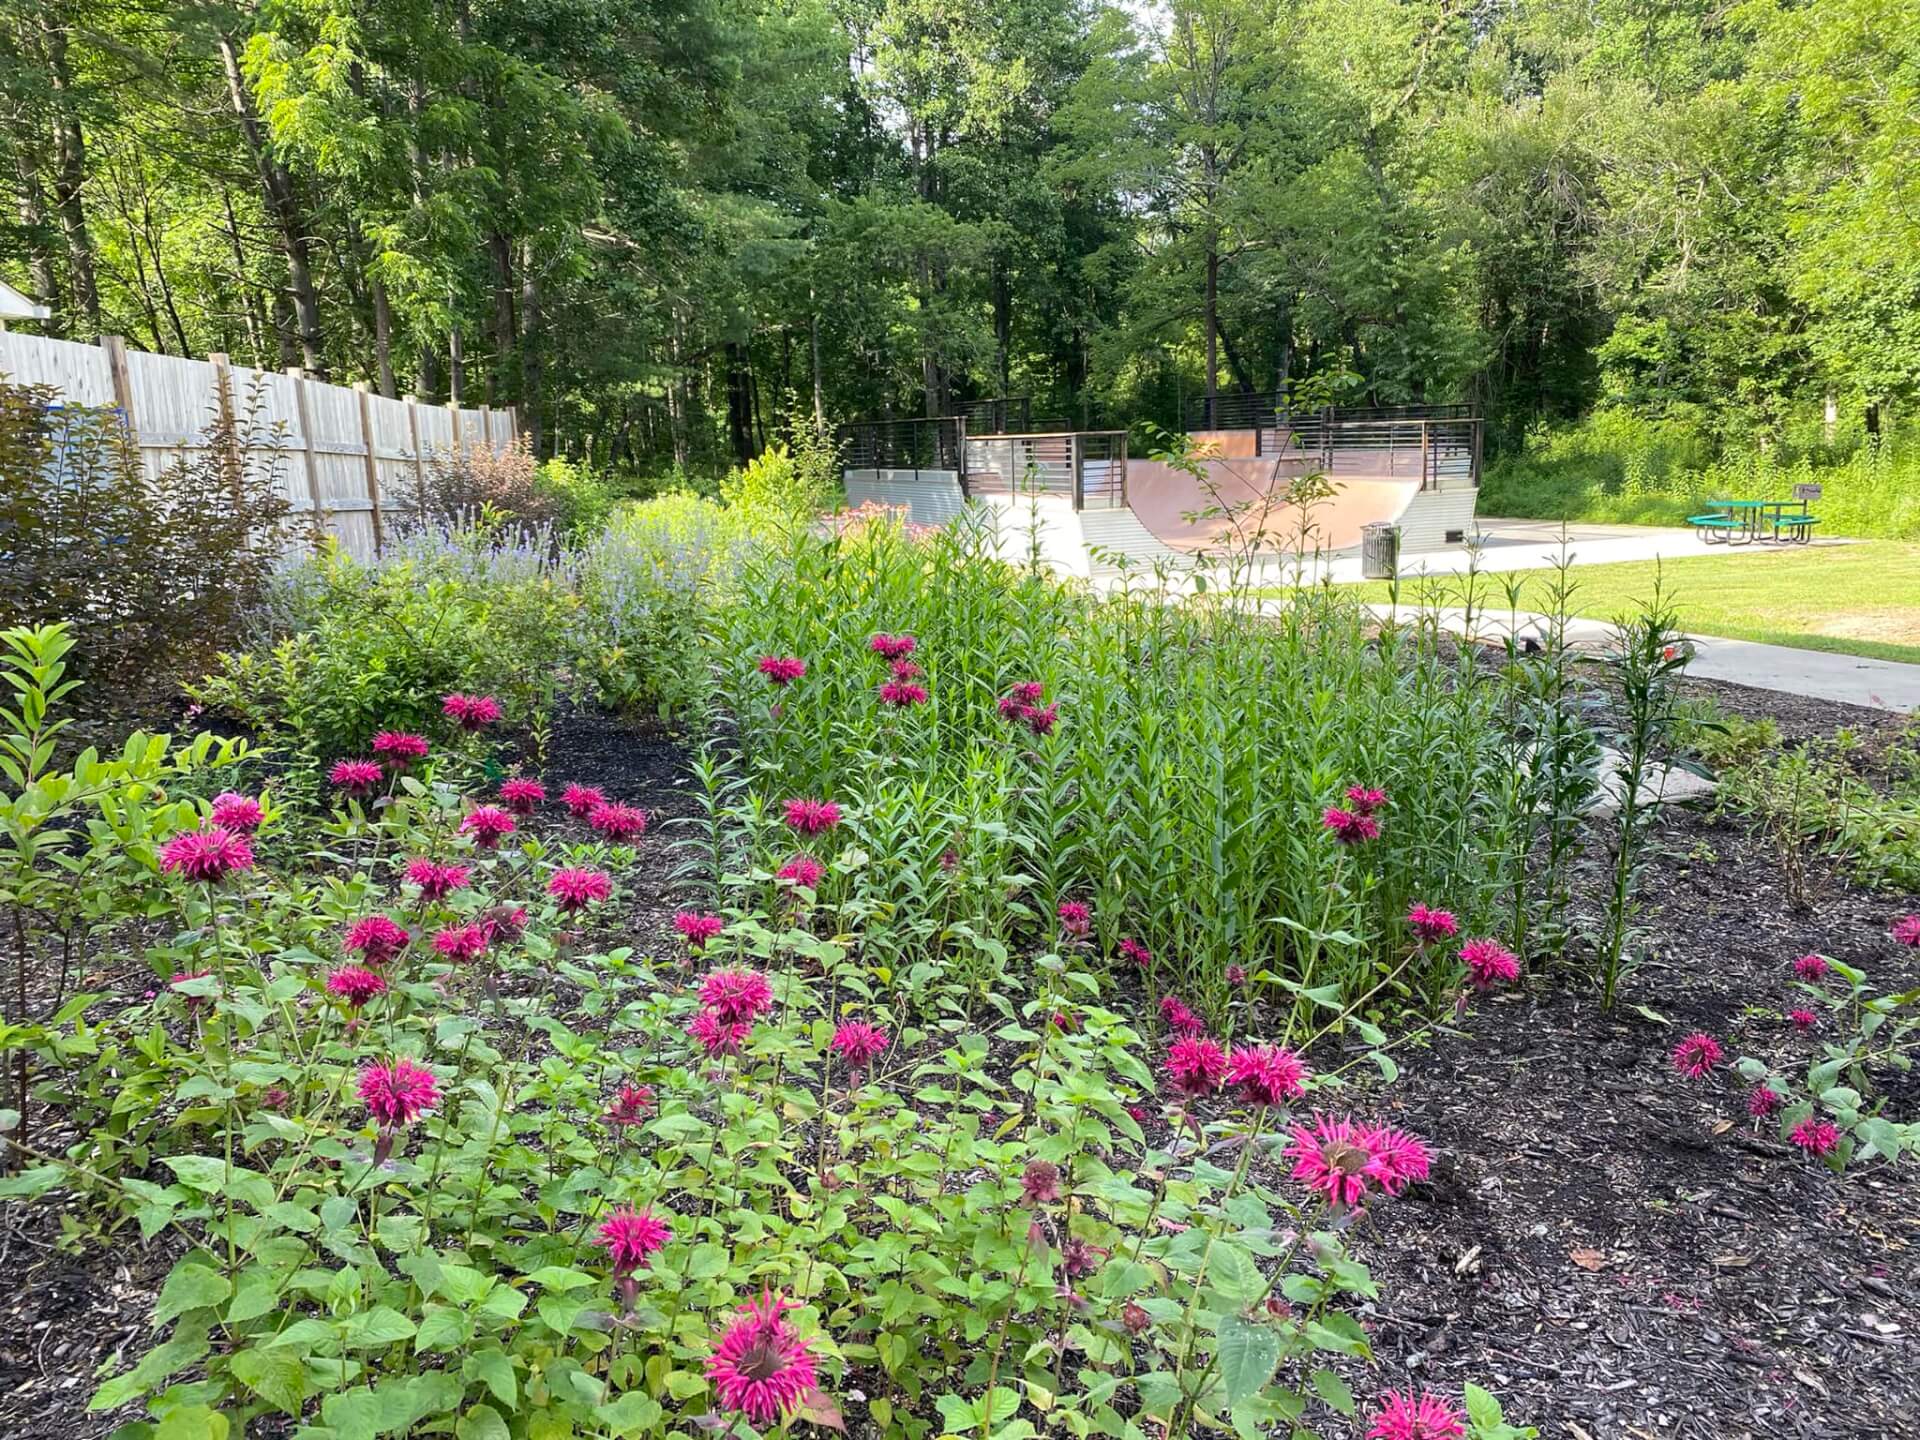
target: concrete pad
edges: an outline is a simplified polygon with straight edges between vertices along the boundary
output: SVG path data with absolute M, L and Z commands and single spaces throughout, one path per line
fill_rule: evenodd
M 1670 804 L 1709 799 L 1717 787 L 1714 781 L 1679 767 L 1660 766 L 1642 780 L 1637 793 L 1639 803 L 1644 806 L 1657 801 Z M 1611 747 L 1603 747 L 1597 777 L 1599 791 L 1584 813 L 1598 817 L 1607 817 L 1619 812 L 1625 794 L 1625 778 L 1621 772 L 1622 755 Z

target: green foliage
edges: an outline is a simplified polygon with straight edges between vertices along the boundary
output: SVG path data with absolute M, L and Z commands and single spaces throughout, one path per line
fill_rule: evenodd
M 831 509 L 839 493 L 839 467 L 831 444 L 809 437 L 794 447 L 782 443 L 765 450 L 742 469 L 730 473 L 720 484 L 720 498 L 736 512 L 747 529 L 779 535 L 803 529 L 824 511 Z

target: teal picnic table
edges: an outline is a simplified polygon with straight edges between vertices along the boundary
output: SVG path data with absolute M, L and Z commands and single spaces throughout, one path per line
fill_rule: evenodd
M 1705 543 L 1749 544 L 1762 539 L 1780 541 L 1782 528 L 1789 530 L 1788 539 L 1805 543 L 1814 522 L 1806 513 L 1806 500 L 1797 498 L 1790 500 L 1735 499 L 1715 499 L 1708 501 L 1708 513 L 1688 517 L 1687 523 L 1698 531 Z

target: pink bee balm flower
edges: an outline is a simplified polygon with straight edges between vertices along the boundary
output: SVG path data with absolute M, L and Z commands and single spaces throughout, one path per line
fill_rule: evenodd
M 685 940 L 690 950 L 697 953 L 703 950 L 708 942 L 721 934 L 725 927 L 725 922 L 720 916 L 689 911 L 679 911 L 673 917 L 673 924 Z
M 487 933 L 480 924 L 471 924 L 440 930 L 433 938 L 434 949 L 449 961 L 457 963 L 476 961 L 483 956 L 487 947 Z
M 1198 1035 L 1204 1033 L 1205 1023 L 1176 996 L 1168 995 L 1161 1000 L 1159 1008 L 1163 1020 L 1174 1033 L 1184 1035 Z
M 1050 734 L 1055 727 L 1058 716 L 1058 705 L 1051 705 L 1044 707 L 1030 707 L 1024 718 L 1033 735 L 1043 737 Z
M 1364 1196 L 1369 1177 L 1378 1178 L 1378 1167 L 1373 1151 L 1367 1147 L 1363 1135 L 1349 1121 L 1316 1115 L 1312 1129 L 1298 1125 L 1291 1128 L 1292 1139 L 1285 1152 L 1294 1162 L 1292 1177 L 1324 1195 L 1332 1205 L 1342 1208 L 1356 1207 Z
M 1024 718 L 1024 708 L 1038 704 L 1044 696 L 1045 685 L 1041 682 L 1029 681 L 1016 683 L 1000 703 L 1001 714 L 1009 718 Z
M 346 932 L 343 943 L 347 951 L 360 954 L 368 964 L 379 965 L 391 961 L 409 942 L 410 936 L 408 931 L 384 915 L 373 915 L 354 922 Z
M 546 789 L 538 780 L 527 778 L 516 778 L 504 781 L 499 788 L 499 797 L 514 815 L 523 817 L 532 815 L 538 805 L 547 799 Z
M 1787 1017 L 1796 1031 L 1805 1032 L 1814 1029 L 1818 1023 L 1818 1015 L 1811 1010 L 1803 1008 L 1796 1008 L 1789 1011 Z
M 1063 1011 L 1055 1011 L 1050 1018 L 1050 1023 L 1055 1029 L 1065 1033 L 1075 1033 L 1079 1028 L 1079 1023 L 1071 1012 Z
M 860 1020 L 852 1020 L 843 1023 L 836 1029 L 830 1042 L 832 1050 L 840 1055 L 851 1069 L 862 1069 L 884 1052 L 889 1044 L 889 1035 L 885 1029 Z
M 1152 967 L 1154 957 L 1149 949 L 1132 938 L 1128 937 L 1120 940 L 1118 946 L 1119 954 L 1124 958 L 1130 960 L 1143 971 Z
M 1048 1161 L 1036 1159 L 1027 1164 L 1021 1175 L 1022 1203 L 1028 1206 L 1056 1203 L 1061 1199 L 1060 1174 L 1058 1166 Z
M 571 814 L 578 819 L 586 819 L 597 808 L 607 803 L 605 794 L 597 788 L 570 782 L 563 792 L 562 801 Z
M 359 1074 L 358 1095 L 381 1128 L 389 1130 L 411 1124 L 434 1108 L 439 1098 L 437 1082 L 432 1072 L 404 1059 L 397 1059 L 390 1065 L 375 1063 L 364 1068 Z
M 1349 807 L 1357 814 L 1363 816 L 1372 816 L 1385 806 L 1387 797 L 1383 789 L 1355 785 L 1348 788 L 1345 795 Z
M 510 942 L 520 939 L 525 933 L 529 920 L 528 912 L 524 907 L 504 904 L 491 907 L 482 913 L 479 922 L 487 945 L 503 941 Z
M 1286 1047 L 1266 1046 L 1234 1048 L 1229 1057 L 1225 1082 L 1238 1088 L 1246 1103 L 1267 1106 L 1282 1105 L 1303 1095 L 1307 1068 L 1296 1054 Z
M 757 1303 L 749 1302 L 720 1338 L 705 1369 L 721 1408 L 742 1413 L 753 1426 L 765 1429 L 784 1416 L 793 1414 L 818 1384 L 809 1341 L 799 1336 L 781 1315 L 793 1305 L 782 1297 L 768 1294 Z
M 648 1256 L 664 1247 L 671 1234 L 670 1227 L 652 1213 L 650 1208 L 636 1209 L 630 1206 L 613 1210 L 598 1227 L 596 1244 L 606 1249 L 615 1273 L 622 1274 L 648 1267 Z
M 1814 1118 L 1810 1116 L 1797 1124 L 1789 1134 L 1790 1142 L 1814 1157 L 1824 1157 L 1838 1147 L 1841 1137 L 1836 1125 L 1830 1121 Z
M 782 688 L 805 676 L 807 668 L 805 662 L 797 657 L 766 655 L 759 658 L 757 669 L 774 685 Z
M 1061 901 L 1057 908 L 1057 914 L 1062 931 L 1070 936 L 1085 937 L 1091 930 L 1091 908 L 1084 903 L 1075 901 Z
M 1748 1101 L 1748 1111 L 1751 1116 L 1762 1119 L 1770 1117 L 1784 1106 L 1784 1097 L 1767 1085 L 1761 1084 L 1751 1094 Z
M 710 1057 L 739 1054 L 751 1032 L 751 1023 L 746 1021 L 727 1021 L 711 1010 L 703 1009 L 688 1026 L 686 1033 L 701 1044 Z
M 425 738 L 413 733 L 387 730 L 376 733 L 371 746 L 372 752 L 394 772 L 404 771 L 414 761 L 424 759 L 429 753 L 429 745 Z
M 917 641 L 912 634 L 891 635 L 883 633 L 877 633 L 870 638 L 869 647 L 875 653 L 888 660 L 898 660 L 914 652 L 917 647 Z
M 362 796 L 370 792 L 382 783 L 385 773 L 378 761 L 368 760 L 346 759 L 337 762 L 329 771 L 329 781 L 333 786 L 350 794 Z
M 455 891 L 467 888 L 470 882 L 471 867 L 454 864 L 440 864 L 426 858 L 417 858 L 409 861 L 404 873 L 406 881 L 419 889 L 424 899 L 435 901 L 442 900 Z
M 1165 1068 L 1176 1090 L 1189 1097 L 1198 1098 L 1214 1093 L 1225 1078 L 1228 1070 L 1228 1057 L 1218 1044 L 1208 1038 L 1191 1036 L 1175 1041 L 1169 1050 Z
M 923 673 L 922 668 L 912 661 L 903 659 L 892 662 L 890 669 L 894 679 L 904 681 L 914 679 Z
M 606 1117 L 609 1123 L 623 1127 L 641 1124 L 653 1105 L 654 1093 L 650 1087 L 633 1085 L 629 1083 L 621 1086 L 607 1112 Z
M 504 837 L 517 829 L 517 823 L 513 816 L 496 806 L 485 805 L 477 807 L 462 819 L 459 827 L 460 833 L 470 835 L 482 849 L 495 849 Z
M 252 797 L 233 792 L 224 792 L 216 797 L 210 807 L 209 818 L 214 826 L 237 834 L 252 835 L 265 820 L 264 808 Z
M 795 854 L 777 873 L 777 878 L 799 887 L 811 890 L 817 889 L 824 875 L 824 868 L 820 861 L 806 854 Z
M 1488 938 L 1469 940 L 1461 949 L 1460 958 L 1468 969 L 1470 981 L 1477 990 L 1488 991 L 1497 983 L 1515 981 L 1519 974 L 1517 957 L 1496 941 Z
M 879 697 L 884 704 L 897 708 L 907 708 L 926 703 L 929 697 L 927 690 L 919 684 L 908 681 L 893 680 L 882 684 L 878 689 Z
M 1323 823 L 1339 843 L 1346 845 L 1357 845 L 1377 838 L 1380 832 L 1379 824 L 1373 817 L 1338 807 L 1329 807 L 1323 814 Z
M 799 834 L 812 836 L 827 832 L 839 824 L 842 816 L 838 805 L 833 802 L 810 798 L 794 798 L 786 801 L 784 807 L 784 823 Z
M 1409 1183 L 1426 1180 L 1430 1172 L 1430 1155 L 1423 1141 L 1408 1132 L 1385 1126 L 1357 1129 L 1357 1137 L 1373 1158 L 1368 1172 L 1389 1195 L 1398 1196 Z
M 1723 1057 L 1723 1049 L 1717 1040 L 1703 1032 L 1694 1032 L 1678 1043 L 1671 1054 L 1672 1062 L 1676 1070 L 1691 1079 L 1707 1078 Z
M 1384 1394 L 1382 1407 L 1372 1416 L 1372 1426 L 1366 1433 L 1366 1440 L 1464 1440 L 1465 1431 L 1461 1415 L 1443 1398 L 1423 1389 L 1419 1394 L 1389 1390 Z
M 1894 922 L 1890 931 L 1891 937 L 1900 944 L 1912 947 L 1920 947 L 1920 915 L 1908 915 Z
M 1224 978 L 1229 985 L 1238 987 L 1246 984 L 1248 979 L 1248 973 L 1245 967 L 1236 963 L 1226 965 L 1224 972 Z
M 188 880 L 215 884 L 230 875 L 250 871 L 255 863 L 251 846 L 245 837 L 217 827 L 182 833 L 169 840 L 160 851 L 160 866 L 164 872 L 177 874 Z
M 329 992 L 346 1001 L 350 1008 L 357 1009 L 363 1006 L 370 1000 L 387 992 L 387 981 L 379 975 L 362 967 L 349 965 L 335 970 L 328 975 L 325 985 Z
M 647 829 L 648 818 L 644 810 L 620 804 L 606 803 L 594 807 L 587 816 L 589 826 L 608 840 L 617 843 L 626 843 L 641 837 Z
M 1409 909 L 1407 922 L 1417 941 L 1423 945 L 1447 941 L 1455 937 L 1460 929 L 1457 917 L 1449 911 L 1431 908 L 1423 903 L 1415 903 Z
M 1829 973 L 1831 966 L 1825 957 L 1816 953 L 1810 953 L 1797 958 L 1793 963 L 1793 971 L 1796 977 L 1809 982 L 1818 982 Z
M 753 1022 L 773 1005 L 772 989 L 766 977 L 756 971 L 737 969 L 714 971 L 701 983 L 700 998 L 702 1006 L 727 1022 Z
M 443 713 L 466 731 L 477 731 L 499 720 L 503 714 L 499 703 L 492 696 L 471 696 L 455 693 L 443 698 Z
M 554 872 L 548 883 L 548 892 L 557 902 L 561 910 L 571 913 L 581 910 L 590 904 L 607 900 L 611 892 L 611 878 L 604 872 L 586 868 L 564 868 Z

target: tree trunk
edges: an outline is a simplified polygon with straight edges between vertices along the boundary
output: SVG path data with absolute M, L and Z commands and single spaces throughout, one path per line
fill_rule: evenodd
M 1219 342 L 1217 305 L 1218 297 L 1219 257 L 1211 231 L 1208 233 L 1205 273 L 1204 320 L 1206 359 L 1205 392 L 1206 398 L 1206 428 L 1215 428 L 1214 414 L 1217 399 Z
M 727 369 L 727 400 L 730 441 L 736 463 L 744 468 L 754 457 L 754 443 L 751 384 L 743 347 L 739 342 L 728 341 L 723 345 Z
M 379 393 L 386 398 L 395 398 L 397 393 L 392 358 L 392 317 L 390 300 L 382 280 L 375 276 L 369 276 L 369 287 L 374 326 L 376 367 Z
M 502 403 L 509 392 L 508 375 L 516 340 L 514 300 L 513 250 L 510 238 L 499 231 L 490 232 L 488 243 L 494 278 L 492 325 L 494 352 L 485 382 L 485 393 L 488 405 Z
M 462 337 L 459 321 L 456 317 L 451 321 L 449 329 L 449 402 L 456 407 L 462 406 L 465 387 L 465 362 Z
M 318 379 L 327 378 L 317 296 L 313 278 L 309 238 L 289 173 L 272 157 L 247 91 L 233 37 L 222 34 L 219 42 L 230 98 L 244 138 L 259 175 L 268 210 L 280 232 L 289 271 L 289 293 L 298 332 L 303 367 Z
M 40 23 L 49 80 L 55 96 L 54 119 L 56 162 L 53 184 L 54 199 L 68 251 L 69 281 L 74 301 L 95 334 L 101 331 L 101 314 L 95 270 L 94 251 L 84 205 L 87 160 L 85 140 L 76 109 L 63 20 L 44 14 Z
M 520 273 L 521 369 L 519 399 L 523 428 L 533 454 L 537 457 L 541 454 L 542 430 L 542 347 L 540 296 L 533 265 L 531 243 L 522 241 Z
M 53 229 L 47 217 L 46 197 L 29 137 L 21 132 L 14 135 L 15 167 L 19 182 L 18 215 L 27 254 L 30 297 L 53 310 L 52 317 L 46 322 L 48 333 L 56 338 L 63 338 L 67 332 L 54 260 L 52 240 Z
M 824 428 L 824 412 L 819 315 L 817 309 L 810 314 L 810 336 L 812 376 L 813 411 L 816 428 Z
M 1010 365 L 1011 307 L 1012 301 L 1010 280 L 1004 263 L 996 258 L 993 269 L 993 295 L 994 323 L 997 352 L 998 395 L 1004 399 L 1010 395 Z

